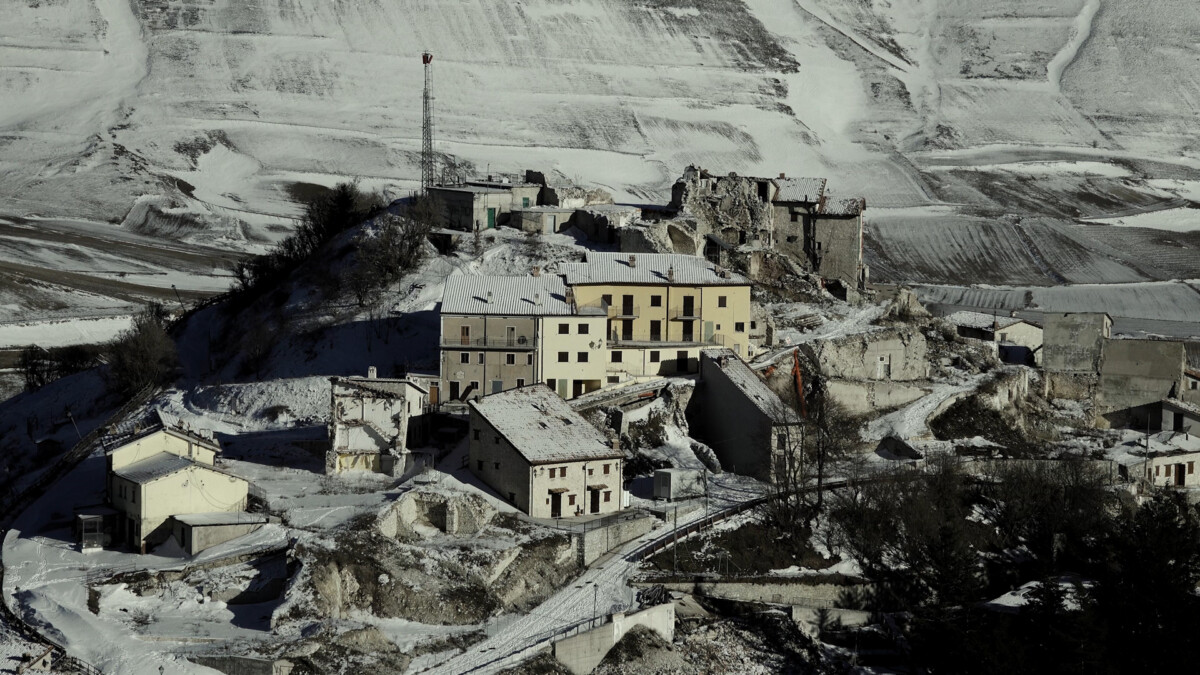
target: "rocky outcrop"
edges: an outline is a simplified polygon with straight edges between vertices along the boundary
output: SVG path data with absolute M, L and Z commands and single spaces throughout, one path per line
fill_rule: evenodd
M 477 534 L 490 524 L 497 511 L 480 496 L 466 493 L 450 494 L 440 492 L 419 490 L 404 494 L 380 517 L 377 526 L 383 535 L 393 539 L 409 540 L 415 537 L 425 538 L 439 534 L 462 536 Z

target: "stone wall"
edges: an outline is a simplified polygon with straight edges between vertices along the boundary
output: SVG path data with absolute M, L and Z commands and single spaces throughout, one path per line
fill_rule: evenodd
M 641 517 L 618 521 L 605 527 L 599 527 L 575 536 L 580 552 L 581 564 L 585 566 L 590 564 L 607 552 L 652 530 L 660 521 L 652 516 L 646 515 Z
M 1046 372 L 1081 374 L 1097 374 L 1099 371 L 1104 342 L 1110 335 L 1111 321 L 1105 313 L 1044 313 L 1043 364 Z
M 800 348 L 810 361 L 817 363 L 822 375 L 831 379 L 909 381 L 928 378 L 927 344 L 924 335 L 914 328 L 906 327 L 889 329 L 849 336 L 844 338 L 803 344 Z
M 661 585 L 668 590 L 701 595 L 734 601 L 792 605 L 816 608 L 828 608 L 843 607 L 856 604 L 857 600 L 870 595 L 874 587 L 870 584 L 862 581 L 824 582 L 817 577 L 775 579 L 758 577 L 753 579 L 721 581 L 703 581 L 699 580 L 677 581 L 650 580 L 634 582 L 638 587 Z
M 593 670 L 616 643 L 633 627 L 641 625 L 654 630 L 668 642 L 672 642 L 674 637 L 675 613 L 673 604 L 665 604 L 649 608 L 635 614 L 627 615 L 620 613 L 612 615 L 611 622 L 592 630 L 556 642 L 553 649 L 555 657 L 576 675 L 585 675 Z
M 919 399 L 929 393 L 929 389 L 915 384 L 880 381 L 863 381 L 831 380 L 826 383 L 826 390 L 830 396 L 852 414 L 860 414 L 900 407 Z
M 1183 373 L 1186 360 L 1184 343 L 1158 340 L 1109 340 L 1105 342 L 1100 373 L 1097 411 L 1110 425 L 1136 424 L 1140 429 L 1148 420 L 1149 410 L 1139 410 L 1147 406 L 1157 407 L 1159 403 L 1183 386 Z

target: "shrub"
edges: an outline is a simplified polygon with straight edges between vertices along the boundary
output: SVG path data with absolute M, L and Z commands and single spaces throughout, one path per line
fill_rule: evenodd
M 133 394 L 146 386 L 164 384 L 171 378 L 178 364 L 178 356 L 175 344 L 165 331 L 166 315 L 161 305 L 151 304 L 141 313 L 134 317 L 133 325 L 119 335 L 106 349 L 110 369 L 108 374 L 116 388 L 125 394 Z

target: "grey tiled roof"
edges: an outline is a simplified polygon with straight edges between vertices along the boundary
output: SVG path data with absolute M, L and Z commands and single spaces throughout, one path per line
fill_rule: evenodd
M 773 180 L 779 190 L 775 196 L 774 201 L 779 202 L 805 202 L 814 203 L 819 202 L 824 193 L 826 178 L 779 178 Z
M 568 284 L 573 285 L 615 283 L 620 284 L 726 285 L 748 285 L 749 281 L 740 275 L 727 270 L 728 278 L 721 276 L 714 264 L 701 257 L 678 254 L 644 254 L 588 252 L 584 263 L 560 263 L 559 272 L 564 275 Z M 673 269 L 673 282 L 667 281 Z
M 758 374 L 753 371 L 737 354 L 726 348 L 703 349 L 701 354 L 709 359 L 714 367 L 718 368 L 755 406 L 777 424 L 799 424 L 801 420 L 798 414 L 772 391 Z M 702 375 L 706 368 L 701 368 Z
M 853 216 L 860 215 L 863 209 L 863 200 L 857 198 L 851 199 L 839 199 L 829 198 L 821 205 L 820 214 L 831 216 Z
M 447 278 L 444 290 L 441 311 L 444 314 L 523 316 L 572 315 L 572 309 L 565 299 L 566 288 L 561 278 L 553 275 L 518 277 L 491 277 L 464 275 L 455 275 Z
M 469 404 L 494 428 L 531 464 L 538 464 L 624 458 L 623 452 L 612 448 L 605 436 L 571 408 L 569 404 L 543 384 L 535 384 L 484 397 Z

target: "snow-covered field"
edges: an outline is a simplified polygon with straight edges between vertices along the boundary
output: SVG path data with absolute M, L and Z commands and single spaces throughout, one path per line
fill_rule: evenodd
M 1185 209 L 1200 180 L 1193 125 L 1200 106 L 1191 48 L 1200 17 L 1188 0 L 1121 3 L 1110 0 L 1021 0 L 997 6 L 965 0 L 827 0 L 641 3 L 607 0 L 291 2 L 63 0 L 0 5 L 0 187 L 0 246 L 14 254 L 0 273 L 0 321 L 98 304 L 95 313 L 128 313 L 130 303 L 171 299 L 170 284 L 197 292 L 220 290 L 227 251 L 260 251 L 290 228 L 310 187 L 351 179 L 395 197 L 414 189 L 419 172 L 421 50 L 433 51 L 437 150 L 488 173 L 536 168 L 560 179 L 601 186 L 627 202 L 665 201 L 671 182 L 688 163 L 744 174 L 828 175 L 832 192 L 867 197 L 874 280 L 934 283 L 1105 283 L 1200 276 L 1195 233 L 1174 215 L 1071 230 L 1076 218 L 1117 218 L 1128 210 Z M 137 236 L 191 260 L 179 266 L 86 242 L 65 246 L 40 234 L 67 221 L 100 240 Z M 889 209 L 942 206 L 943 216 L 902 217 Z M 1142 231 L 1157 226 L 1185 237 L 1163 243 Z M 1019 233 L 1000 216 L 1024 217 Z M 6 280 L 36 280 L 35 290 Z

